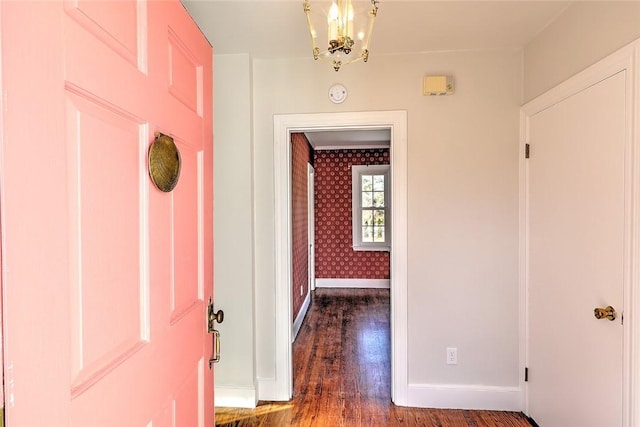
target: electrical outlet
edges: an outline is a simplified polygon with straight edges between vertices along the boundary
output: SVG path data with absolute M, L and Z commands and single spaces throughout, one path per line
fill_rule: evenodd
M 453 365 L 457 365 L 457 348 L 447 348 L 446 351 L 446 360 L 447 364 Z

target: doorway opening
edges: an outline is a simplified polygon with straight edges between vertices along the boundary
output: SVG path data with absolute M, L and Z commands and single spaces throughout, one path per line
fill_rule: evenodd
M 390 133 L 391 203 L 393 207 L 390 268 L 391 354 L 391 399 L 398 405 L 407 405 L 407 322 L 406 318 L 407 304 L 407 116 L 405 111 L 381 111 L 375 112 L 274 115 L 274 145 L 275 209 L 276 219 L 275 230 L 276 294 L 275 298 L 276 326 L 276 378 L 273 393 L 283 400 L 291 399 L 293 391 L 292 333 L 292 294 L 291 195 L 291 134 L 296 132 L 315 131 L 335 131 L 388 129 Z
M 303 399 L 309 391 L 316 398 L 321 398 L 312 389 L 320 383 L 323 394 L 337 393 L 346 388 L 368 390 L 365 397 L 391 401 L 390 367 L 389 273 L 391 227 L 389 223 L 393 208 L 390 203 L 390 129 L 371 130 L 319 131 L 292 134 L 292 279 L 294 400 Z M 334 381 L 327 381 L 321 373 L 326 368 L 338 373 Z M 318 292 L 312 292 L 313 269 L 317 272 Z M 315 171 L 317 181 L 315 186 L 311 170 Z
M 390 197 L 390 166 L 389 151 L 390 129 L 371 130 L 327 131 L 297 132 L 291 134 L 292 154 L 292 274 L 293 340 L 297 337 L 311 302 L 312 291 L 317 288 L 389 288 L 391 223 L 392 209 Z

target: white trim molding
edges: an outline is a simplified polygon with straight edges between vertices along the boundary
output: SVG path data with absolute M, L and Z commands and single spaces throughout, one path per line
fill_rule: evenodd
M 529 193 L 528 182 L 528 167 L 524 159 L 525 145 L 528 141 L 530 117 L 579 92 L 619 72 L 627 72 L 627 120 L 628 126 L 626 138 L 625 181 L 625 197 L 628 201 L 625 207 L 625 216 L 624 283 L 623 287 L 624 301 L 623 312 L 625 316 L 623 376 L 623 427 L 635 427 L 640 425 L 640 315 L 640 233 L 640 39 L 617 51 L 528 103 L 522 107 L 520 121 L 520 247 L 519 251 L 520 263 L 520 371 L 523 372 L 528 360 L 528 345 L 529 337 L 527 305 L 528 251 L 527 253 L 529 235 L 527 214 Z M 525 413 L 529 413 L 527 390 L 526 385 L 521 378 L 520 384 L 522 391 L 522 408 Z
M 308 291 L 300 310 L 293 324 L 293 331 L 292 333 L 293 337 L 292 342 L 294 342 L 300 330 L 305 317 L 309 308 L 311 300 L 311 292 Z
M 632 160 L 633 164 L 632 179 L 634 186 L 632 190 L 633 194 L 632 207 L 633 212 L 631 245 L 632 257 L 632 273 L 630 281 L 631 292 L 626 299 L 624 310 L 630 314 L 630 325 L 625 342 L 629 349 L 624 367 L 629 383 L 627 387 L 627 400 L 629 407 L 624 410 L 629 413 L 628 426 L 640 426 L 640 292 L 640 181 L 640 39 L 630 46 L 633 50 L 632 59 L 633 73 L 630 77 L 632 96 L 631 114 L 632 137 L 631 135 L 633 149 Z
M 281 379 L 279 382 L 275 377 L 263 377 L 265 378 L 258 377 L 257 382 L 258 380 L 258 400 L 269 401 L 275 401 L 290 400 L 288 399 L 283 399 L 281 396 L 287 391 L 282 389 L 286 386 Z
M 317 278 L 315 282 L 316 288 L 373 288 L 390 289 L 390 279 L 350 279 L 328 278 Z
M 261 380 L 259 399 L 264 400 L 289 400 L 292 395 L 292 354 L 291 343 L 292 331 L 291 282 L 291 160 L 290 133 L 318 130 L 390 129 L 392 218 L 391 261 L 391 359 L 392 399 L 396 405 L 407 406 L 408 370 L 407 363 L 407 216 L 407 111 L 376 111 L 367 112 L 322 113 L 274 115 L 274 167 L 275 203 L 275 329 L 275 378 Z
M 214 403 L 215 407 L 251 408 L 255 408 L 258 402 L 258 398 L 255 387 L 233 386 L 215 386 Z
M 390 192 L 390 165 L 385 164 L 381 165 L 351 165 L 352 194 L 352 247 L 353 251 L 390 251 L 391 231 L 390 215 L 388 214 L 392 211 Z M 374 207 L 375 203 L 372 196 L 371 207 L 364 207 L 362 197 L 363 193 L 362 184 L 362 177 L 365 175 L 372 175 L 383 176 L 383 193 L 384 199 L 383 206 L 378 207 Z M 380 225 L 375 225 L 375 211 L 383 211 L 383 222 L 382 227 L 384 235 L 384 242 L 367 242 L 363 241 L 363 212 L 368 210 L 371 215 L 371 238 L 375 240 L 375 227 L 380 228 Z M 369 193 L 373 194 L 374 188 L 372 187 Z
M 528 306 L 527 279 L 529 276 L 528 249 L 528 211 L 529 189 L 528 185 L 529 179 L 528 169 L 525 157 L 526 144 L 528 140 L 526 127 L 525 114 L 521 108 L 520 115 L 520 134 L 519 163 L 519 275 L 519 367 L 518 374 L 520 388 L 523 390 L 521 398 L 521 409 L 524 413 L 528 413 L 528 392 L 523 374 L 527 365 L 527 346 L 529 337 L 528 318 Z
M 474 409 L 508 411 L 521 411 L 522 392 L 519 387 L 508 387 L 473 385 L 426 384 L 409 384 L 409 396 L 408 400 L 409 406 L 428 408 L 454 409 Z

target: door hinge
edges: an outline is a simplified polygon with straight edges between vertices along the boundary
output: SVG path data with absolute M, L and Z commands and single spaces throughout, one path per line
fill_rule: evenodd
M 528 144 L 525 144 L 525 158 L 528 159 L 530 158 L 530 144 L 526 143 Z
M 624 325 L 624 312 L 622 312 L 620 318 L 621 316 L 621 325 Z
M 524 381 L 527 382 L 528 382 L 528 367 L 525 367 L 524 377 Z

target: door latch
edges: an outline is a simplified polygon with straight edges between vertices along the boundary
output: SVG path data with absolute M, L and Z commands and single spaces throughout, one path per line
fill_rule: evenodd
M 214 313 L 212 297 L 210 297 L 207 308 L 207 332 L 213 335 L 213 354 L 209 361 L 209 368 L 211 369 L 213 364 L 220 362 L 220 335 L 219 331 L 215 329 L 215 322 L 222 323 L 224 319 L 224 313 L 221 309 Z

